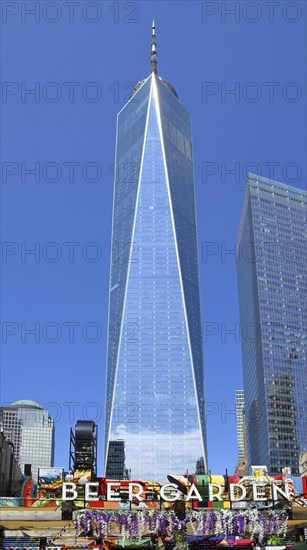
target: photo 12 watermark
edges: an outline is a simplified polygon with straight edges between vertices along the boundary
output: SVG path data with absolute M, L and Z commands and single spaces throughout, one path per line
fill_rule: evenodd
M 83 322 L 74 320 L 64 321 L 42 321 L 38 320 L 30 321 L 25 321 L 3 320 L 1 323 L 1 343 L 10 345 L 18 343 L 25 344 L 77 344 L 83 343 L 92 344 L 96 344 L 100 342 L 107 333 L 107 327 L 96 321 Z M 127 321 L 122 323 L 113 323 L 108 326 L 109 341 L 115 343 L 122 341 L 126 344 L 134 344 L 138 343 L 140 338 L 139 329 L 139 323 L 135 321 Z
M 92 160 L 84 163 L 72 159 L 60 161 L 53 160 L 42 162 L 38 160 L 24 161 L 11 159 L 7 161 L 3 160 L 0 164 L 1 176 L 1 182 L 5 184 L 14 184 L 18 183 L 25 184 L 77 184 L 84 183 L 89 184 L 102 183 L 106 183 L 112 187 L 114 183 L 133 184 L 138 183 L 139 173 L 139 167 L 136 162 L 129 161 L 118 163 L 118 162 L 103 166 L 100 162 Z
M 112 23 L 135 24 L 139 23 L 140 19 L 141 3 L 133 1 L 125 2 L 89 1 L 78 1 L 74 0 L 62 1 L 34 1 L 30 0 L 22 1 L 7 1 L 5 0 L 1 2 L 1 22 L 8 24 L 12 22 L 20 22 L 24 24 L 53 24 L 69 23 L 71 24 L 83 22 L 90 25 L 99 23 L 102 21 L 108 24 Z
M 96 81 L 81 82 L 79 81 L 47 81 L 34 80 L 32 81 L 3 81 L 1 84 L 1 103 L 10 105 L 17 102 L 23 104 L 60 104 L 64 103 L 71 104 L 79 103 L 83 102 L 89 104 L 126 104 L 129 100 L 135 104 L 139 101 L 137 97 L 132 97 L 132 93 L 137 82 L 131 81 L 121 83 L 117 81 L 108 83 L 104 83 Z
M 111 258 L 112 264 L 121 263 L 121 264 L 138 263 L 140 255 L 139 244 L 129 241 L 121 243 L 114 242 L 111 246 L 107 247 L 98 242 L 92 241 L 85 242 L 73 241 L 66 241 L 62 242 L 52 241 L 3 241 L 1 247 L 1 263 L 6 264 L 20 263 L 23 264 L 39 264 L 43 263 L 56 264 L 58 263 L 79 264 L 83 262 L 90 264 L 95 264 L 103 262 L 108 264 Z

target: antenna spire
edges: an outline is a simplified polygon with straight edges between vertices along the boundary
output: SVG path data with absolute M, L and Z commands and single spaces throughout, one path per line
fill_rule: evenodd
M 156 42 L 155 27 L 155 23 L 153 19 L 152 26 L 152 34 L 151 53 L 151 72 L 157 74 L 157 59 Z

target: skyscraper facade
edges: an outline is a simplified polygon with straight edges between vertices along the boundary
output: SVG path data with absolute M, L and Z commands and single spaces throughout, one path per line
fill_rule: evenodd
M 307 195 L 305 191 L 254 175 L 250 174 L 247 187 L 237 246 L 238 281 L 241 325 L 248 458 L 249 464 L 265 464 L 272 475 L 280 473 L 282 467 L 291 467 L 293 474 L 298 475 L 299 452 L 307 447 L 307 377 L 306 354 L 307 289 L 306 283 L 307 249 Z
M 245 407 L 244 394 L 244 390 L 236 390 L 236 420 L 237 430 L 238 452 L 238 459 L 244 459 L 246 454 L 245 447 L 245 416 L 244 411 Z
M 236 390 L 236 420 L 237 432 L 238 454 L 238 459 L 235 472 L 236 475 L 243 476 L 248 475 L 247 453 L 246 448 L 246 434 L 245 411 L 245 407 L 244 390 Z
M 207 468 L 203 363 L 194 184 L 190 116 L 171 85 L 157 74 L 155 33 L 153 25 L 151 74 L 137 84 L 131 98 L 120 112 L 117 119 L 116 164 L 113 211 L 112 249 L 110 283 L 105 426 L 105 469 L 108 469 L 109 442 L 120 440 L 130 478 L 164 480 L 170 472 L 195 471 L 197 461 L 202 457 Z
M 54 462 L 54 422 L 47 411 L 38 403 L 28 400 L 21 400 L 15 402 L 8 406 L 4 407 L 0 407 L 0 429 L 4 434 L 7 440 L 13 444 L 14 450 L 14 455 L 23 473 L 25 464 L 31 464 L 32 473 L 33 479 L 37 481 L 38 477 L 38 468 L 47 468 L 53 466 Z

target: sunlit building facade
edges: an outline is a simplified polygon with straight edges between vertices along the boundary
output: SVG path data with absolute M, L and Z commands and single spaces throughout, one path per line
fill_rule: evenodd
M 245 407 L 244 390 L 236 390 L 236 421 L 237 433 L 238 455 L 238 459 L 235 472 L 236 475 L 243 476 L 248 475 L 248 469 L 246 447 L 246 436 L 245 413 Z
M 114 191 L 107 367 L 105 428 L 105 472 L 108 468 L 109 441 L 121 440 L 125 457 L 125 468 L 131 479 L 146 479 L 165 480 L 170 472 L 195 472 L 197 461 L 202 457 L 207 468 L 203 363 L 194 184 L 190 116 L 170 84 L 156 74 L 154 28 L 153 31 L 152 71 L 149 77 L 138 83 L 131 98 L 117 117 L 116 168 Z
M 0 407 L 0 428 L 7 440 L 13 444 L 13 451 L 22 473 L 26 464 L 30 464 L 33 478 L 37 482 L 39 468 L 47 468 L 54 465 L 54 422 L 47 411 L 39 403 L 29 400 L 21 400 L 15 402 L 8 406 L 4 407 Z
M 245 413 L 244 411 L 245 407 L 244 394 L 244 390 L 236 390 L 236 421 L 237 431 L 238 453 L 238 459 L 244 459 L 246 454 L 245 447 Z
M 271 475 L 278 474 L 283 467 L 291 467 L 293 475 L 299 475 L 299 452 L 307 448 L 307 376 L 306 353 L 307 315 L 306 305 L 307 301 L 306 271 L 307 261 L 307 195 L 305 191 L 254 175 L 249 175 L 237 247 L 238 280 L 241 324 L 248 461 L 250 465 L 267 465 Z

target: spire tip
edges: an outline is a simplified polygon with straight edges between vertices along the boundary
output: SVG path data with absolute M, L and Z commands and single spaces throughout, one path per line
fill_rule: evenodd
M 156 44 L 155 25 L 154 19 L 153 18 L 152 25 L 152 35 L 151 54 L 151 72 L 157 74 L 157 57 Z

